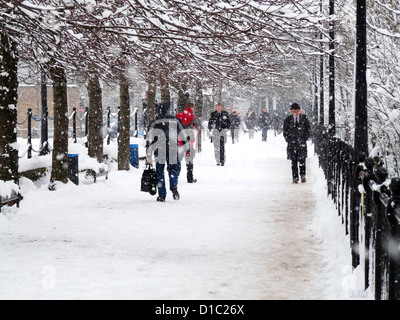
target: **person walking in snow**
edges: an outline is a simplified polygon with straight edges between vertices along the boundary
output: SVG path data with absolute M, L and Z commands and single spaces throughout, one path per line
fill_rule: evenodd
M 293 103 L 290 107 L 291 114 L 284 120 L 283 129 L 283 135 L 287 144 L 287 158 L 292 161 L 292 183 L 297 184 L 299 180 L 299 170 L 300 172 L 301 182 L 306 183 L 306 169 L 307 147 L 307 141 L 310 137 L 311 133 L 311 126 L 308 117 L 303 113 L 301 113 L 301 108 L 297 103 Z
M 282 128 L 284 119 L 283 118 L 280 114 L 275 111 L 272 115 L 271 120 L 271 124 L 274 131 L 274 136 L 276 136 L 282 132 Z
M 254 138 L 255 126 L 256 128 L 257 122 L 257 118 L 255 113 L 252 108 L 249 108 L 248 111 L 245 116 L 245 121 L 246 127 L 249 133 L 249 138 L 252 139 Z
M 225 162 L 225 144 L 227 141 L 227 136 L 226 132 L 230 127 L 231 123 L 230 121 L 228 112 L 223 110 L 223 106 L 221 102 L 218 102 L 215 108 L 216 110 L 211 113 L 208 123 L 208 128 L 211 132 L 212 136 L 212 141 L 214 144 L 214 152 L 216 161 L 218 166 L 224 166 Z
M 176 115 L 177 118 L 180 119 L 186 129 L 190 129 L 188 131 L 189 136 L 187 138 L 188 142 L 187 146 L 191 149 L 185 151 L 185 157 L 187 172 L 187 183 L 194 183 L 198 180 L 193 178 L 193 171 L 194 167 L 193 164 L 193 160 L 195 155 L 195 151 L 194 147 L 195 138 L 201 132 L 200 130 L 201 126 L 194 114 L 194 106 L 191 102 L 187 102 L 184 111 Z M 179 140 L 179 145 L 182 146 L 185 144 L 183 141 Z
M 262 112 L 259 117 L 258 122 L 258 124 L 262 131 L 262 141 L 267 141 L 267 135 L 270 125 L 270 116 L 266 108 L 263 108 Z
M 238 112 L 235 108 L 231 113 L 230 117 L 230 121 L 231 123 L 230 128 L 232 140 L 233 145 L 234 143 L 239 141 L 239 132 L 241 124 L 241 120 Z
M 179 200 L 180 196 L 178 190 L 178 181 L 181 169 L 180 157 L 178 153 L 178 137 L 180 137 L 181 141 L 187 141 L 187 136 L 182 123 L 179 119 L 174 116 L 169 115 L 169 104 L 166 103 L 156 104 L 156 118 L 149 125 L 147 137 L 146 152 L 146 160 L 148 163 L 152 163 L 154 155 L 156 164 L 157 185 L 158 193 L 157 201 L 164 202 L 167 194 L 165 184 L 165 178 L 164 171 L 166 165 L 169 178 L 169 185 L 173 195 L 173 200 Z

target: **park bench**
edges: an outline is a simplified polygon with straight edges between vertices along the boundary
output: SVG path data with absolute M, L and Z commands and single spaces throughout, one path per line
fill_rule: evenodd
M 0 194 L 0 214 L 1 212 L 1 208 L 4 206 L 12 206 L 16 204 L 17 206 L 18 207 L 19 207 L 19 203 L 23 198 L 20 193 L 16 193 L 14 192 L 10 195 L 12 196 L 2 197 Z

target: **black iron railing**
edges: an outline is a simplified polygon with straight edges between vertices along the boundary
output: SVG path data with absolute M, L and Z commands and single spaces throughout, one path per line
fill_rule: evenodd
M 345 234 L 349 234 L 352 253 L 352 263 L 354 268 L 363 263 L 365 288 L 372 288 L 376 300 L 400 300 L 400 178 L 390 178 L 387 170 L 379 165 L 375 160 L 363 154 L 355 156 L 353 147 L 337 138 L 332 136 L 324 126 L 316 125 L 313 134 L 313 140 L 315 147 L 315 151 L 319 158 L 319 163 L 327 181 L 327 192 L 334 202 L 345 227 Z

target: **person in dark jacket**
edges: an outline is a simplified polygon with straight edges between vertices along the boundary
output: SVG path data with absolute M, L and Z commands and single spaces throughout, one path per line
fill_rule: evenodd
M 309 120 L 305 114 L 301 113 L 301 108 L 297 103 L 293 103 L 290 107 L 291 114 L 284 120 L 283 129 L 283 135 L 287 143 L 287 158 L 292 161 L 292 171 L 293 183 L 297 184 L 299 180 L 299 170 L 302 183 L 306 182 L 306 170 L 307 146 L 307 141 L 310 137 L 311 133 L 311 126 Z
M 231 123 L 230 121 L 228 112 L 223 110 L 223 106 L 221 102 L 218 102 L 216 106 L 216 110 L 211 113 L 208 123 L 208 128 L 211 132 L 212 136 L 212 140 L 214 144 L 215 158 L 218 166 L 224 166 L 225 162 L 225 144 L 227 141 L 227 136 L 226 132 L 230 127 Z
M 271 118 L 271 124 L 272 128 L 274 131 L 274 136 L 276 136 L 282 132 L 283 123 L 284 117 L 279 113 L 275 111 L 272 115 Z
M 149 125 L 147 137 L 146 154 L 147 162 L 152 163 L 153 159 L 153 155 L 155 156 L 158 194 L 157 201 L 164 202 L 167 194 L 165 184 L 165 178 L 164 171 L 167 164 L 167 171 L 169 175 L 169 181 L 170 189 L 172 192 L 174 200 L 179 200 L 180 196 L 178 190 L 178 181 L 181 167 L 178 143 L 178 135 L 182 141 L 187 141 L 187 134 L 181 121 L 174 116 L 169 115 L 169 104 L 163 103 L 156 105 L 156 118 Z
M 267 135 L 270 125 L 270 116 L 266 108 L 263 108 L 258 120 L 259 121 L 258 124 L 262 131 L 262 141 L 267 141 Z
M 239 141 L 239 132 L 241 124 L 241 120 L 238 112 L 235 108 L 231 113 L 230 117 L 230 121 L 231 123 L 230 128 L 232 140 L 233 145 L 234 143 Z
M 249 108 L 248 111 L 245 116 L 245 124 L 249 134 L 249 138 L 252 139 L 254 138 L 255 129 L 257 124 L 257 117 L 255 113 L 252 108 Z

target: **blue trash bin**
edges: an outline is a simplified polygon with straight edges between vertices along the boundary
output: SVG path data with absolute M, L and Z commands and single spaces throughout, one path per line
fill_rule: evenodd
M 70 181 L 77 185 L 79 185 L 79 175 L 78 156 L 80 155 L 76 154 L 68 154 L 68 177 Z
M 130 147 L 130 163 L 133 167 L 138 168 L 139 168 L 139 145 L 137 144 L 131 144 Z

